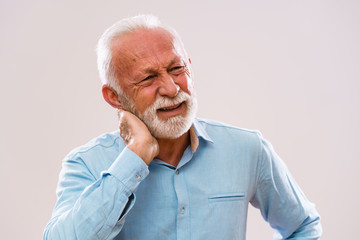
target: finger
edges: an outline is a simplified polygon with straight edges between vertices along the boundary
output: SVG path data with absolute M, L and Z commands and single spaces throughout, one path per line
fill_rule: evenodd
M 118 118 L 120 121 L 122 114 L 123 116 L 123 112 L 124 110 L 119 108 L 118 110 L 117 108 L 117 112 Z

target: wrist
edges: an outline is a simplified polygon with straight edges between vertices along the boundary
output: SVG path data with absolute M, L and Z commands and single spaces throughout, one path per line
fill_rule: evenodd
M 140 143 L 136 142 L 135 141 L 127 146 L 127 147 L 140 157 L 147 165 L 151 162 L 158 153 L 159 149 L 159 147 L 156 140 L 154 139 Z

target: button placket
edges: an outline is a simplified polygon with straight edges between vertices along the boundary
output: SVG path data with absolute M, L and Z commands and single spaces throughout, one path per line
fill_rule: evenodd
M 174 175 L 174 185 L 176 194 L 178 201 L 177 225 L 177 239 L 181 240 L 191 239 L 188 233 L 189 232 L 185 230 L 190 228 L 189 223 L 190 225 L 189 218 L 189 208 L 188 210 L 189 203 L 188 192 L 184 176 L 184 171 L 185 170 L 181 169 L 182 170 L 176 169 Z
M 176 169 L 174 173 L 174 186 L 177 199 L 178 206 L 177 211 L 177 219 L 176 223 L 177 239 L 180 240 L 186 240 L 191 239 L 190 230 L 189 232 L 190 226 L 190 214 L 191 210 L 190 207 L 188 191 L 186 183 L 186 169 L 185 164 L 191 160 L 193 153 L 189 147 L 185 151 L 183 156 Z

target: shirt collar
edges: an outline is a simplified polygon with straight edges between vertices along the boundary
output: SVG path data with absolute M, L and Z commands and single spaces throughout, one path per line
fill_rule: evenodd
M 213 143 L 213 141 L 209 136 L 206 131 L 206 130 L 202 124 L 201 124 L 197 118 L 195 118 L 193 124 L 190 129 L 190 134 L 191 148 L 193 152 L 195 152 L 199 144 L 199 138 L 201 138 L 209 142 Z

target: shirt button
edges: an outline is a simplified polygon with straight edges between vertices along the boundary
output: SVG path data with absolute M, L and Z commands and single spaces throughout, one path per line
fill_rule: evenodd
M 179 170 L 177 169 L 175 172 L 176 176 L 177 175 L 179 174 Z
M 180 210 L 180 213 L 183 214 L 184 214 L 185 210 L 185 208 L 183 206 Z
M 136 179 L 137 181 L 141 181 L 141 176 L 140 175 L 136 175 Z

